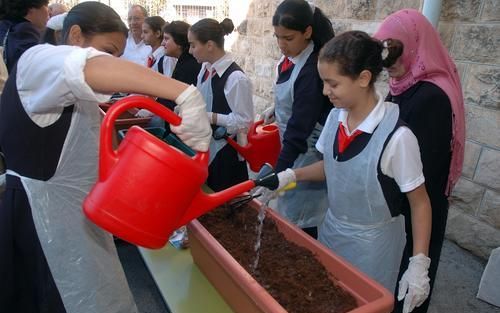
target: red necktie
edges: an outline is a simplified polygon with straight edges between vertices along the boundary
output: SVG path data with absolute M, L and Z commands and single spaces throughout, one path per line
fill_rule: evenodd
M 280 71 L 281 73 L 286 72 L 289 68 L 293 66 L 295 64 L 287 57 L 285 57 L 284 61 L 282 63 Z
M 210 71 L 207 69 L 206 68 L 203 78 L 202 82 L 203 80 L 203 82 L 207 80 L 210 74 Z M 216 71 L 215 69 L 212 69 L 212 78 L 215 75 Z
M 150 68 L 153 66 L 155 59 L 154 60 L 153 56 L 149 56 L 147 62 L 147 67 Z
M 363 133 L 362 131 L 358 130 L 357 130 L 349 136 L 348 136 L 342 123 L 341 121 L 339 124 L 339 129 L 337 141 L 338 141 L 338 149 L 339 153 L 343 153 L 345 150 L 355 138 L 359 135 Z

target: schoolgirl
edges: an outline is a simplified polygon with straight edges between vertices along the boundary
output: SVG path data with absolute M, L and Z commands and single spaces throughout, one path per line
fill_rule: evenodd
M 166 56 L 177 59 L 172 75 L 172 78 L 190 84 L 196 85 L 198 73 L 200 72 L 201 66 L 189 52 L 188 31 L 190 27 L 188 23 L 181 21 L 175 21 L 166 24 L 163 29 L 163 39 L 162 44 Z M 175 105 L 175 102 L 163 99 L 156 100 L 173 110 Z
M 122 91 L 153 95 L 176 100 L 183 123 L 172 129 L 195 150 L 207 151 L 211 134 L 203 100 L 196 88 L 158 74 L 142 66 L 116 57 L 123 53 L 127 36 L 127 29 L 114 9 L 98 2 L 84 2 L 72 8 L 65 19 L 62 33 L 65 46 L 38 45 L 26 51 L 13 68 L 5 86 L 0 109 L 0 144 L 5 154 L 7 170 L 7 187 L 0 206 L 0 307 L 2 312 L 65 312 L 69 313 L 88 312 L 137 312 L 111 236 L 85 218 L 82 211 L 82 201 L 96 180 L 98 159 L 97 148 L 101 118 L 97 104 L 110 98 L 104 94 Z
M 146 17 L 142 26 L 142 31 L 141 38 L 145 44 L 151 47 L 151 52 L 148 56 L 146 66 L 149 68 L 166 76 L 171 77 L 174 68 L 177 60 L 174 58 L 166 56 L 164 48 L 161 43 L 163 39 L 163 28 L 166 24 L 165 20 L 159 16 L 152 16 L 150 17 Z M 148 126 L 154 127 L 155 126 L 163 126 L 164 124 L 163 120 L 144 108 L 135 113 L 137 117 L 152 117 L 152 119 Z
M 165 50 L 162 45 L 163 37 L 163 27 L 168 24 L 159 16 L 146 17 L 142 26 L 142 39 L 146 45 L 150 45 L 152 51 L 149 55 L 147 61 L 147 67 L 151 68 L 156 71 L 164 75 L 171 77 L 176 62 L 176 58 L 165 57 Z
M 279 127 L 282 144 L 282 149 L 276 167 L 276 171 L 282 171 L 287 168 L 295 168 L 305 166 L 321 159 L 321 154 L 316 150 L 315 145 L 331 106 L 327 98 L 322 95 L 322 83 L 317 70 L 317 60 L 318 52 L 325 42 L 332 38 L 334 34 L 331 23 L 319 8 L 313 6 L 303 0 L 285 0 L 277 8 L 272 19 L 275 35 L 279 48 L 283 54 L 277 67 L 277 78 L 274 88 L 274 106 L 264 114 L 268 116 L 274 114 Z M 288 192 L 278 198 L 277 209 L 281 214 L 313 237 L 317 238 L 317 227 L 322 221 L 328 205 L 326 186 L 323 182 L 307 182 Z
M 465 130 L 464 103 L 460 80 L 456 66 L 440 39 L 439 34 L 424 16 L 416 10 L 404 9 L 389 15 L 382 23 L 374 36 L 385 43 L 389 49 L 394 51 L 392 60 L 386 65 L 390 79 L 388 100 L 398 104 L 401 113 L 400 117 L 408 126 L 418 139 L 424 172 L 426 188 L 432 205 L 432 228 L 429 252 L 429 256 L 432 260 L 429 272 L 431 290 L 428 299 L 414 312 L 425 313 L 429 305 L 429 301 L 437 271 L 445 233 L 449 205 L 448 198 L 461 173 L 464 154 Z M 412 218 L 409 203 L 405 201 L 402 211 L 406 218 L 406 227 L 407 243 L 403 260 L 401 265 L 400 276 L 404 273 L 413 250 L 412 243 Z M 396 312 L 402 312 L 407 304 L 400 301 L 396 305 Z
M 325 45 L 319 55 L 318 71 L 324 83 L 324 92 L 335 106 L 330 113 L 316 146 L 323 155 L 323 160 L 303 168 L 288 169 L 278 174 L 281 186 L 285 186 L 292 181 L 327 180 L 329 208 L 324 221 L 319 228 L 319 241 L 347 260 L 391 291 L 396 285 L 402 255 L 405 244 L 405 232 L 404 217 L 401 213 L 402 199 L 407 197 L 411 208 L 413 232 L 413 252 L 407 269 L 400 282 L 406 289 L 400 291 L 400 297 L 406 297 L 413 306 L 422 303 L 429 288 L 428 270 L 431 259 L 427 258 L 431 225 L 431 207 L 424 183 L 418 143 L 412 132 L 399 121 L 399 110 L 396 104 L 384 101 L 382 95 L 375 89 L 374 84 L 383 67 L 383 44 L 361 31 L 350 31 L 337 36 Z
M 190 52 L 202 66 L 197 79 L 197 87 L 202 94 L 207 104 L 207 111 L 213 130 L 220 126 L 226 127 L 229 134 L 237 137 L 238 142 L 245 144 L 247 130 L 253 119 L 254 115 L 252 97 L 252 86 L 249 79 L 235 62 L 232 56 L 224 50 L 224 36 L 230 33 L 235 29 L 231 20 L 226 18 L 220 23 L 215 20 L 206 18 L 199 21 L 190 27 L 188 34 L 188 39 L 190 46 Z M 247 163 L 240 158 L 236 151 L 223 139 L 218 140 L 212 139 L 210 146 L 210 163 L 207 184 L 211 189 L 218 191 L 248 179 Z

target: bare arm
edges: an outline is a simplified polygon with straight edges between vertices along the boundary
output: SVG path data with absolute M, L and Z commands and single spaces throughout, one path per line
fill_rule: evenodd
M 413 241 L 413 255 L 417 255 L 418 253 L 422 253 L 427 256 L 431 232 L 432 220 L 432 211 L 429 198 L 424 183 L 415 189 L 407 193 L 407 198 L 408 198 L 411 210 L 412 229 Z
M 324 170 L 324 161 L 322 160 L 301 168 L 294 169 L 297 181 L 324 181 L 326 178 Z
M 88 85 L 95 91 L 106 94 L 110 94 L 118 91 L 130 93 L 137 93 L 161 97 L 166 99 L 175 100 L 189 85 L 162 75 L 145 67 L 119 58 L 108 56 L 99 56 L 87 60 L 84 70 L 85 79 Z

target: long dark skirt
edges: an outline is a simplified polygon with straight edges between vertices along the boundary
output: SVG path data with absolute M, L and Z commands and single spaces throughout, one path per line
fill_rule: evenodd
M 246 161 L 239 161 L 237 152 L 228 143 L 219 151 L 209 167 L 209 173 L 206 185 L 216 192 L 227 188 L 244 181 L 248 180 L 248 173 Z
M 36 313 L 61 313 L 66 312 L 60 296 L 52 276 L 37 235 L 27 196 L 19 178 L 7 175 L 7 186 L 0 207 L 0 312 Z

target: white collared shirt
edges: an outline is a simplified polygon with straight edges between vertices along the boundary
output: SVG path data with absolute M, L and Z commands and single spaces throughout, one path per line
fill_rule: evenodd
M 296 56 L 294 57 L 288 57 L 288 58 L 294 65 L 296 64 L 305 56 L 309 57 L 309 56 L 314 49 L 314 43 L 311 41 L 305 49 Z M 282 55 L 275 67 L 275 72 L 277 78 L 279 75 L 279 66 L 284 60 L 286 56 Z
M 243 128 L 248 129 L 254 118 L 253 101 L 253 90 L 251 82 L 247 76 L 241 71 L 234 71 L 229 76 L 224 87 L 224 92 L 229 106 L 232 112 L 228 114 L 217 114 L 217 125 L 226 127 L 229 133 L 235 134 Z M 207 62 L 203 63 L 198 77 L 197 86 L 201 85 L 204 74 L 207 69 L 210 73 L 214 68 L 217 76 L 221 77 L 228 68 L 234 61 L 231 53 L 227 53 L 213 64 Z M 211 83 L 211 79 L 208 79 L 202 83 Z
M 380 165 L 382 173 L 394 179 L 403 193 L 408 192 L 413 190 L 425 182 L 419 148 L 417 139 L 408 127 L 402 126 L 395 131 L 382 154 L 381 163 Z M 350 135 L 357 130 L 367 133 L 372 134 L 383 118 L 385 114 L 389 102 L 385 102 L 381 94 L 377 92 L 378 101 L 375 107 L 357 128 L 352 130 L 348 130 L 347 121 L 348 111 L 344 109 L 332 109 L 335 110 L 340 110 L 337 121 L 341 122 L 348 135 Z M 322 135 L 328 132 L 322 132 L 316 146 L 319 151 L 324 154 L 326 137 Z M 325 127 L 331 123 L 326 122 Z M 336 131 L 327 133 L 334 133 L 335 135 Z
M 120 58 L 126 59 L 135 63 L 145 66 L 147 65 L 147 59 L 151 52 L 151 46 L 145 44 L 142 40 L 137 44 L 130 33 L 128 37 L 127 37 L 125 49 L 123 54 Z
M 158 63 L 163 56 L 163 75 L 166 76 L 171 77 L 175 68 L 177 62 L 177 58 L 170 57 L 166 55 L 165 54 L 165 50 L 163 46 L 161 46 L 148 55 L 153 57 L 155 61 L 152 67 L 150 68 L 159 73 L 158 67 Z
M 41 127 L 46 127 L 57 121 L 61 115 L 65 107 L 73 104 L 78 105 L 79 101 L 89 101 L 97 103 L 108 101 L 111 95 L 104 95 L 93 91 L 85 81 L 84 70 L 87 60 L 102 55 L 109 55 L 92 48 L 83 48 L 65 45 L 57 46 L 44 44 L 35 46 L 27 50 L 19 59 L 16 80 L 16 85 L 21 102 L 25 110 L 34 123 Z

